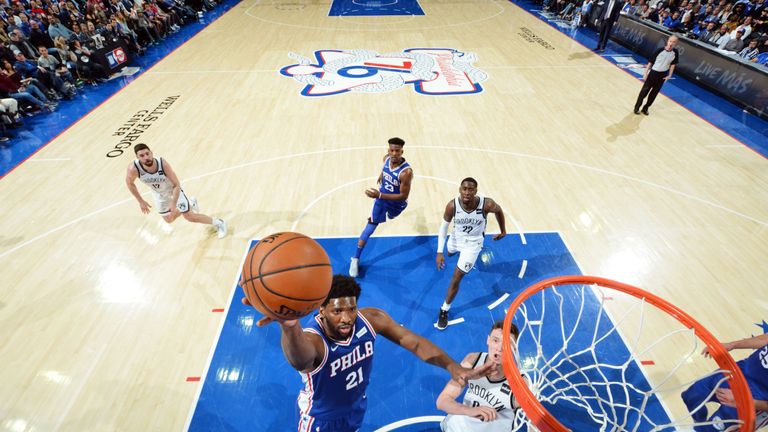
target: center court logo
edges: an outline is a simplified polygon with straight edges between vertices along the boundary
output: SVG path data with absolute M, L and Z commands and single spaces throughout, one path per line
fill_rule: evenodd
M 472 94 L 482 92 L 481 82 L 488 78 L 488 74 L 472 65 L 478 57 L 473 53 L 447 48 L 413 48 L 402 52 L 383 54 L 368 50 L 315 50 L 317 64 L 313 64 L 311 59 L 292 53 L 288 55 L 300 63 L 281 68 L 280 73 L 305 85 L 300 94 L 307 96 L 326 96 L 349 92 L 376 93 L 390 92 L 400 88 L 407 84 L 412 84 L 416 92 L 427 95 L 451 95 Z

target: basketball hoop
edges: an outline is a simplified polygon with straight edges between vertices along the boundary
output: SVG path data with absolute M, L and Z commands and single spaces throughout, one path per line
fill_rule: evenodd
M 722 430 L 748 432 L 754 431 L 755 412 L 753 400 L 745 379 L 733 358 L 713 335 L 684 311 L 655 295 L 633 286 L 602 278 L 576 275 L 551 278 L 533 285 L 519 295 L 508 310 L 504 323 L 504 333 L 509 334 L 513 320 L 521 332 L 514 349 L 508 337 L 503 340 L 503 367 L 516 400 L 525 412 L 525 422 L 516 422 L 514 431 L 523 427 L 544 432 L 562 432 L 570 430 L 549 411 L 567 404 L 566 409 L 575 408 L 597 426 L 590 430 L 635 431 L 692 429 L 696 426 L 713 425 Z M 707 347 L 719 369 L 714 372 L 730 385 L 737 407 L 738 420 L 729 419 L 698 422 L 689 414 L 673 418 L 664 403 L 666 395 L 676 396 L 698 378 L 681 383 L 674 374 L 691 371 L 684 368 L 696 359 L 703 346 Z M 615 349 L 611 344 L 624 339 L 623 330 L 634 324 L 629 314 L 638 314 L 637 334 L 646 336 L 645 322 L 649 313 L 658 313 L 671 322 L 681 324 L 681 328 L 658 337 L 654 335 L 651 343 L 638 350 Z M 643 380 L 644 386 L 633 381 L 645 374 L 639 367 L 641 356 L 667 343 L 683 352 L 673 367 L 664 370 L 665 376 L 654 386 Z M 603 307 L 604 302 L 618 296 L 637 305 L 623 310 L 621 317 L 610 317 Z M 616 350 L 626 357 L 619 360 L 602 358 L 617 356 Z M 660 406 L 660 415 L 651 414 L 654 405 Z M 599 311 L 590 323 L 590 308 Z M 693 412 L 706 408 L 704 400 Z M 581 337 L 580 347 L 577 335 L 589 331 Z M 633 342 L 641 341 L 639 335 Z

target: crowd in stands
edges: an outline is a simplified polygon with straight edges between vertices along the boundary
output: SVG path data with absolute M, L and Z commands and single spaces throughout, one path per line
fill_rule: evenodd
M 727 51 L 739 56 L 748 61 L 758 61 L 760 54 L 768 52 L 768 0 L 627 0 L 622 11 L 623 14 L 654 22 L 688 38 L 695 39 L 721 50 Z M 546 9 L 564 19 L 571 20 L 574 25 L 585 25 L 587 16 L 595 4 L 595 0 L 543 0 Z
M 169 34 L 177 32 L 181 26 L 196 20 L 207 10 L 213 9 L 219 0 L 0 0 L 0 124 L 0 142 L 9 140 L 9 128 L 20 127 L 24 116 L 54 111 L 62 99 L 73 100 L 85 85 L 96 85 L 107 80 L 111 74 L 101 63 L 93 60 L 94 54 L 108 42 L 118 42 L 127 47 L 130 57 L 143 56 L 148 46 L 160 44 Z

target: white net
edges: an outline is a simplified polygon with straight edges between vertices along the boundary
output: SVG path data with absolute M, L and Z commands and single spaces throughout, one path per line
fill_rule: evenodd
M 712 413 L 717 406 L 707 403 L 715 400 L 715 389 L 726 383 L 728 373 L 700 353 L 706 345 L 694 331 L 647 301 L 619 291 L 597 285 L 572 284 L 549 287 L 532 295 L 514 311 L 513 320 L 520 330 L 515 355 L 516 363 L 531 392 L 551 414 L 567 428 L 574 431 L 643 431 L 738 430 L 742 423 L 734 414 L 727 419 L 728 412 L 722 410 Z M 514 430 L 537 430 L 520 410 Z

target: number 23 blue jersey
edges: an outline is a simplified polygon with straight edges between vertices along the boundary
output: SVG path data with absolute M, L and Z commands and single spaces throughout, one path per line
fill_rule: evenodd
M 409 162 L 405 161 L 395 169 L 390 169 L 390 157 L 387 157 L 384 162 L 384 165 L 382 169 L 382 181 L 379 189 L 381 193 L 396 194 L 400 194 L 400 184 L 399 175 L 405 170 L 410 168 Z
M 348 339 L 344 341 L 336 341 L 328 337 L 324 332 L 318 314 L 304 331 L 317 334 L 321 337 L 325 346 L 325 356 L 319 366 L 309 373 L 301 373 L 305 388 L 299 393 L 298 402 L 301 419 L 306 421 L 305 415 L 320 419 L 333 419 L 346 416 L 354 412 L 364 412 L 367 406 L 366 389 L 370 379 L 376 334 L 371 324 L 358 312 L 353 329 Z

